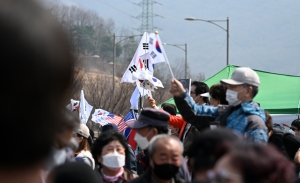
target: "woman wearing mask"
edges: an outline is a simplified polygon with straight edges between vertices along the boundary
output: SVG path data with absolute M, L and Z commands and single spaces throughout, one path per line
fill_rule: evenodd
M 98 166 L 96 169 L 99 175 L 104 182 L 110 183 L 114 182 L 119 183 L 125 183 L 139 176 L 124 168 L 126 155 L 128 152 L 128 146 L 125 137 L 121 134 L 115 131 L 107 131 L 100 134 L 96 141 L 94 142 L 92 152 L 94 158 Z
M 78 148 L 75 152 L 75 160 L 77 161 L 81 161 L 88 164 L 93 170 L 95 167 L 95 162 L 90 151 L 90 147 L 88 141 L 88 139 L 90 135 L 89 130 L 87 126 L 83 124 L 80 124 L 79 128 L 77 129 L 75 134 L 74 135 L 79 145 Z

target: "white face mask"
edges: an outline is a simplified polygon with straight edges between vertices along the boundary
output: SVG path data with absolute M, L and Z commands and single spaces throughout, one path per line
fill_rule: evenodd
M 134 139 L 136 141 L 138 146 L 144 150 L 145 148 L 146 150 L 149 145 L 149 142 L 147 138 L 147 137 L 149 134 L 151 130 L 150 130 L 146 136 L 146 137 L 141 136 L 139 133 L 136 133 Z
M 102 156 L 103 161 L 102 162 L 103 165 L 109 168 L 116 169 L 118 169 L 124 166 L 125 164 L 125 155 L 120 154 L 116 151 L 113 152 L 115 153 L 110 153 Z
M 226 94 L 226 100 L 228 101 L 229 105 L 234 106 L 236 106 L 242 103 L 242 101 L 238 99 L 238 94 L 243 91 L 244 91 L 244 89 L 238 92 L 231 90 L 227 89 Z

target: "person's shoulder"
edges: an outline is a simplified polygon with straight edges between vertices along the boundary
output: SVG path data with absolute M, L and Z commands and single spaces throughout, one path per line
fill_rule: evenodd
M 128 181 L 128 183 L 147 183 L 148 181 L 144 174 L 142 174 L 142 175 L 138 177 Z
M 249 130 L 260 129 L 267 130 L 267 128 L 263 119 L 261 116 L 253 114 L 254 115 L 247 115 L 247 123 L 248 121 L 247 129 Z
M 136 174 L 135 174 L 126 168 L 124 168 L 124 172 L 123 175 L 125 179 L 129 181 L 130 180 L 137 179 L 135 178 L 140 177 Z
M 92 152 L 83 150 L 76 156 L 85 156 L 89 157 L 93 155 L 90 153 Z

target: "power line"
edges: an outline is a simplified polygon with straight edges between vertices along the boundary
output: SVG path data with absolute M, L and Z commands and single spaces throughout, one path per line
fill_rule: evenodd
M 123 11 L 108 4 L 100 0 L 98 0 L 98 1 L 111 8 L 128 16 L 131 18 L 137 19 L 137 18 Z M 125 27 L 126 27 L 130 29 L 133 29 L 136 30 L 132 27 L 128 27 L 130 26 L 126 25 L 123 23 L 114 19 L 114 21 L 124 26 Z
M 230 38 L 230 40 L 240 47 L 247 53 L 256 60 L 260 63 L 267 67 L 268 67 L 268 66 L 264 64 L 264 63 L 260 61 L 249 52 L 244 48 L 236 42 Z
M 220 51 L 223 47 L 226 41 L 227 40 L 225 40 L 219 49 L 216 53 L 209 61 L 204 64 L 201 65 L 204 66 L 208 64 L 218 55 Z
M 100 2 L 110 7 L 111 8 L 112 8 L 128 16 L 132 18 L 136 18 L 135 19 L 137 18 L 123 11 L 108 4 L 100 0 L 97 0 Z

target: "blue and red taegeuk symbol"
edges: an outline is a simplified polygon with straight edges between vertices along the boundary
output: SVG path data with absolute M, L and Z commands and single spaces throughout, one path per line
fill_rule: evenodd
M 161 50 L 160 46 L 158 42 L 159 41 L 156 41 L 156 45 L 155 46 L 156 50 L 160 53 L 162 53 Z

